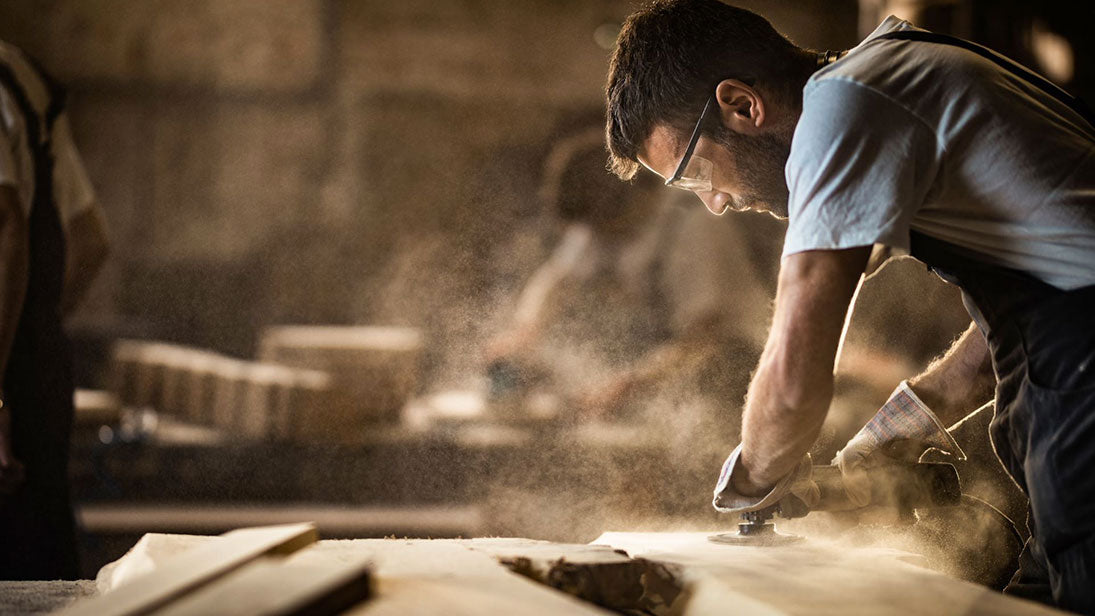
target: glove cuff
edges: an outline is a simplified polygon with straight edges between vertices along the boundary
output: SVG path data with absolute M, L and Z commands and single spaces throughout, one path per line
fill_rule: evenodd
M 713 507 L 720 512 L 740 512 L 760 510 L 776 504 L 789 493 L 795 492 L 799 484 L 807 482 L 811 476 L 812 466 L 811 457 L 807 453 L 798 466 L 784 477 L 764 496 L 747 496 L 739 494 L 732 487 L 731 480 L 734 470 L 739 462 L 743 446 L 739 443 L 724 463 L 714 492 Z M 808 487 L 800 498 L 810 506 L 816 503 L 818 494 L 807 494 L 811 491 Z M 813 486 L 813 493 L 818 490 Z
M 938 418 L 909 386 L 907 381 L 902 381 L 879 411 L 853 439 L 861 439 L 869 443 L 872 449 L 885 443 L 900 439 L 916 439 L 953 455 L 959 460 L 966 460 L 965 453 L 949 433 Z

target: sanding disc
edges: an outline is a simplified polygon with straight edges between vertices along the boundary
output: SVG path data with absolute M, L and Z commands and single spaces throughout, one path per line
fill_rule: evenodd
M 740 546 L 774 546 L 792 544 L 803 540 L 804 536 L 785 534 L 772 531 L 752 534 L 743 534 L 739 532 L 721 533 L 709 535 L 708 540 L 715 543 Z

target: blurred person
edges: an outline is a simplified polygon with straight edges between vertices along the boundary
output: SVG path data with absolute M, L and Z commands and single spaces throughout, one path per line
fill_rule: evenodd
M 695 192 L 712 213 L 753 209 L 788 219 L 772 327 L 759 365 L 749 387 L 741 443 L 725 462 L 715 493 L 715 508 L 735 513 L 764 509 L 791 493 L 807 501 L 816 497 L 808 454 L 831 403 L 834 365 L 847 313 L 860 280 L 894 254 L 909 253 L 959 288 L 974 323 L 922 373 L 901 383 L 876 416 L 837 456 L 850 497 L 868 505 L 863 472 L 903 441 L 912 455 L 931 445 L 962 453 L 943 428 L 995 396 L 996 412 L 990 431 L 997 455 L 1030 499 L 1030 536 L 1009 591 L 1053 602 L 1066 609 L 1095 614 L 1095 519 L 1090 512 L 1095 499 L 1095 273 L 1095 128 L 1084 106 L 1041 77 L 984 48 L 955 38 L 933 35 L 892 16 L 850 51 L 820 53 L 795 46 L 756 14 L 712 0 L 662 0 L 635 13 L 624 26 L 612 59 L 607 90 L 609 148 L 615 173 L 629 180 L 644 166 L 666 179 L 666 184 Z
M 2 133 L 0 152 L 0 369 L 3 375 L 0 418 L 0 580 L 74 579 L 78 576 L 75 531 L 67 472 L 74 392 L 70 347 L 61 326 L 63 311 L 74 307 L 85 292 L 107 253 L 103 219 L 73 140 L 65 111 L 64 92 L 19 49 L 0 41 L 0 117 Z
M 738 227 L 666 203 L 658 182 L 642 176 L 632 185 L 620 183 L 605 169 L 604 131 L 593 128 L 558 142 L 547 159 L 539 197 L 564 226 L 559 242 L 521 290 L 509 326 L 488 344 L 485 355 L 496 371 L 504 365 L 516 370 L 508 376 L 515 386 L 532 386 L 537 379 L 546 379 L 548 388 L 564 395 L 579 418 L 666 421 L 659 407 L 672 405 L 676 439 L 684 445 L 717 429 L 724 437 L 736 433 L 737 418 L 728 409 L 744 397 L 744 368 L 760 354 L 768 295 L 758 282 Z M 727 355 L 737 358 L 730 366 L 710 361 Z

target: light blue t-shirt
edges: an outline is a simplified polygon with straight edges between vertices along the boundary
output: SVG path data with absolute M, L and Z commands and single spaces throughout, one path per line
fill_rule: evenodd
M 886 32 L 913 28 L 909 23 L 889 16 L 875 32 L 843 58 L 813 75 L 804 88 L 803 111 L 795 132 L 785 174 L 790 191 L 789 224 L 783 255 L 810 250 L 883 245 L 897 253 L 908 252 L 910 229 L 981 254 L 986 262 L 1024 271 L 1060 289 L 1071 289 L 1095 284 L 1095 129 L 1065 104 L 989 60 L 958 47 L 917 41 L 875 39 Z

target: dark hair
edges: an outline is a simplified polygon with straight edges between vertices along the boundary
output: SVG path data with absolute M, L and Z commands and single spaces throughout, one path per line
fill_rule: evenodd
M 755 82 L 756 87 L 776 96 L 789 95 L 793 81 L 791 67 L 803 51 L 774 29 L 766 19 L 750 11 L 724 4 L 717 0 L 654 0 L 651 4 L 631 15 L 622 28 L 611 61 L 606 90 L 607 113 L 606 136 L 610 157 L 609 168 L 622 179 L 630 179 L 638 170 L 637 153 L 658 124 L 665 124 L 683 133 L 692 128 L 705 102 L 719 81 L 729 78 Z
M 633 184 L 619 182 L 606 170 L 604 134 L 598 127 L 591 127 L 586 130 L 566 137 L 555 144 L 545 161 L 539 196 L 544 204 L 552 208 L 561 220 L 569 222 L 595 222 L 611 220 L 620 215 L 629 204 L 635 190 L 656 190 L 661 182 L 652 182 L 647 178 L 643 178 Z

